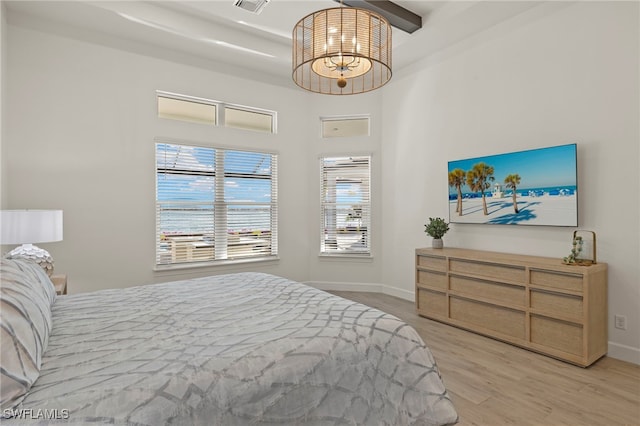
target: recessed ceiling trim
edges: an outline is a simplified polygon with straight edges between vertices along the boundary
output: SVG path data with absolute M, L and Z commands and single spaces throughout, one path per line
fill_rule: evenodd
M 345 5 L 369 10 L 384 16 L 389 22 L 393 26 L 410 34 L 421 28 L 422 28 L 422 17 L 388 0 L 333 0 Z
M 170 27 L 144 19 L 135 17 L 121 12 L 115 12 L 120 16 L 132 22 L 140 24 L 175 35 L 201 42 L 208 43 L 212 43 L 227 48 L 238 50 L 243 52 L 275 59 L 275 56 L 271 54 L 259 51 L 227 42 L 188 34 Z

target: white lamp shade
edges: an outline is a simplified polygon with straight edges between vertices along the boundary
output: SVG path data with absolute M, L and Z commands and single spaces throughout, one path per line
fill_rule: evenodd
M 28 244 L 61 241 L 63 238 L 63 210 L 2 210 L 0 213 L 0 244 Z

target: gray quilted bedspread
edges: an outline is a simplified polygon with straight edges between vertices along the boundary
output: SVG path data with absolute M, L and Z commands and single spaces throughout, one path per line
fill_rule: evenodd
M 153 285 L 59 297 L 53 307 L 53 327 L 40 376 L 19 409 L 68 411 L 68 417 L 55 422 L 79 424 L 101 423 L 147 425 L 179 424 L 184 425 L 304 424 L 397 425 L 419 424 L 436 425 L 456 423 L 457 414 L 446 391 L 431 353 L 414 329 L 397 318 L 377 310 L 280 277 L 258 273 L 239 273 Z M 5 420 L 3 424 L 21 423 L 15 419 Z

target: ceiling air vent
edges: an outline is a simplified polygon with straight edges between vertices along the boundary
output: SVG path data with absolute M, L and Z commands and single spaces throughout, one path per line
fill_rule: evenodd
M 233 5 L 243 9 L 256 14 L 260 14 L 264 7 L 268 4 L 270 0 L 235 0 Z

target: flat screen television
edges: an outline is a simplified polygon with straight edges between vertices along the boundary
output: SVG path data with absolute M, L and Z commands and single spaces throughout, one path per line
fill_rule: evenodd
M 577 149 L 576 143 L 530 150 L 458 160 L 448 162 L 449 201 L 449 222 L 456 223 L 530 225 L 561 226 L 578 226 Z

